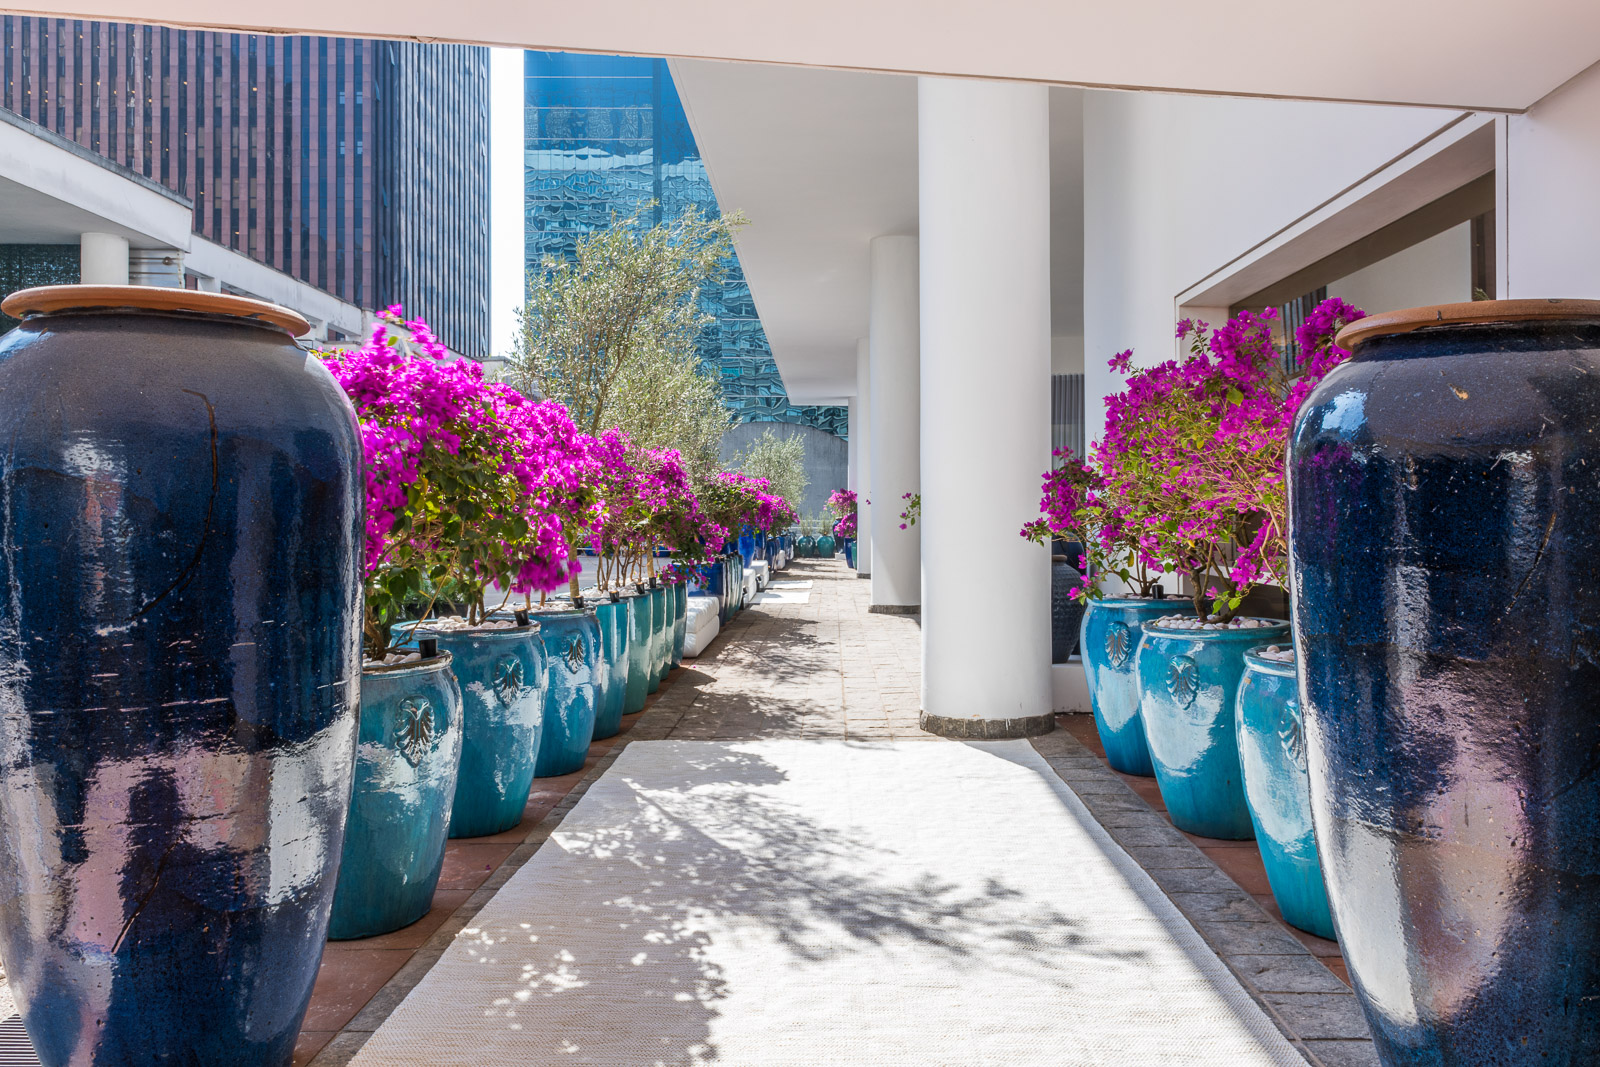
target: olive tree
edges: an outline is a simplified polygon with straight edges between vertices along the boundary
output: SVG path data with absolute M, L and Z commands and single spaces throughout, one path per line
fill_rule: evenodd
M 801 436 L 780 436 L 770 428 L 735 457 L 735 467 L 746 474 L 767 479 L 774 493 L 784 498 L 798 514 L 809 482 L 805 469 L 805 444 Z

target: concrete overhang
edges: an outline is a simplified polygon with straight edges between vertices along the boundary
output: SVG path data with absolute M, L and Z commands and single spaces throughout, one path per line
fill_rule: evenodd
M 912 0 L 814 0 L 806 5 L 763 0 L 614 0 L 599 18 L 591 5 L 480 0 L 441 4 L 420 0 L 281 0 L 267 5 L 217 4 L 210 0 L 67 0 L 51 5 L 10 0 L 2 10 L 19 14 L 153 23 L 265 33 L 303 33 L 477 43 L 543 49 L 735 60 L 859 70 L 1001 78 L 1093 87 L 1429 105 L 1482 110 L 1524 110 L 1600 59 L 1600 4 L 1578 0 L 1346 0 L 1336 5 L 1239 0 L 1148 0 L 1039 2 L 1035 0 L 957 0 L 933 5 Z
M 190 246 L 193 221 L 192 201 L 8 111 L 0 110 L 0 243 L 76 244 L 84 232 L 103 232 L 125 237 L 132 248 L 168 248 L 186 251 Z

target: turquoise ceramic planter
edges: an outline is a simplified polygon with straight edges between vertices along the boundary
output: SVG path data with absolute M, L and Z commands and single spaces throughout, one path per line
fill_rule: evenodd
M 1188 630 L 1161 626 L 1147 618 L 1136 659 L 1141 698 L 1140 710 L 1160 792 L 1173 823 L 1181 830 L 1206 837 L 1245 841 L 1255 836 L 1244 794 L 1235 726 L 1237 693 L 1244 670 L 1244 652 L 1253 645 L 1287 640 L 1288 623 L 1265 619 L 1266 626 L 1211 630 Z
M 363 672 L 354 783 L 328 937 L 338 940 L 375 936 L 407 926 L 428 913 L 441 870 L 460 764 L 462 695 L 448 653 L 421 664 L 373 668 Z
M 647 591 L 650 608 L 650 647 L 647 665 L 647 676 L 648 692 L 652 694 L 658 691 L 662 677 L 663 652 L 665 648 L 665 590 L 657 586 Z
M 649 691 L 648 680 L 648 665 L 650 649 L 650 605 L 648 596 L 642 593 L 626 592 L 622 598 L 627 610 L 628 640 L 628 660 L 624 714 L 637 713 L 644 708 Z
M 736 557 L 730 557 L 731 571 L 731 587 L 732 605 L 730 614 L 736 614 L 744 608 L 744 585 L 745 569 L 741 560 Z
M 1283 918 L 1295 927 L 1331 940 L 1336 936 L 1312 826 L 1304 727 L 1293 663 L 1262 658 L 1259 646 L 1247 651 L 1236 706 L 1237 739 L 1245 794 L 1268 881 Z
M 1110 766 L 1123 773 L 1149 777 L 1155 776 L 1140 711 L 1140 694 L 1135 662 L 1146 620 L 1177 613 L 1193 613 L 1187 601 L 1134 598 L 1103 598 L 1089 601 L 1081 623 L 1079 645 L 1096 726 Z
M 816 539 L 816 555 L 820 558 L 826 558 L 830 559 L 834 557 L 836 548 L 835 540 L 830 534 L 825 534 Z
M 601 683 L 598 687 L 597 710 L 593 737 L 598 740 L 615 736 L 620 730 L 626 702 L 629 673 L 629 606 L 620 600 L 612 601 L 608 599 L 585 601 L 595 610 L 600 637 L 603 668 L 600 672 Z
M 675 668 L 681 666 L 686 636 L 686 615 L 688 591 L 687 583 L 681 583 L 671 586 L 673 611 L 673 638 L 671 660 L 671 665 Z
M 671 587 L 660 584 L 659 589 L 662 595 L 662 617 L 661 644 L 659 652 L 659 681 L 665 681 L 671 672 L 673 643 L 676 626 L 676 596 Z
M 433 637 L 452 657 L 452 667 L 462 691 L 462 731 L 460 765 L 449 824 L 449 837 L 475 837 L 503 832 L 521 822 L 533 776 L 535 758 L 542 733 L 546 659 L 536 625 L 514 629 L 434 632 L 419 627 L 415 637 Z
M 541 610 L 534 615 L 540 625 L 548 663 L 543 732 L 534 777 L 560 776 L 582 768 L 593 737 L 597 707 L 597 680 L 603 664 L 599 626 L 593 610 Z

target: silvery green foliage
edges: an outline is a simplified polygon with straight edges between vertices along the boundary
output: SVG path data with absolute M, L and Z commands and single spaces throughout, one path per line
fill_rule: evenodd
M 761 436 L 736 457 L 735 465 L 738 470 L 753 476 L 768 479 L 774 495 L 796 504 L 803 499 L 809 480 L 805 470 L 805 442 L 800 436 L 780 436 L 771 429 L 766 429 Z

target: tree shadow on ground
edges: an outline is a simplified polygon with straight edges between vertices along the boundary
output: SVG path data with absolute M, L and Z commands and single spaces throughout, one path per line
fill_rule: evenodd
M 682 767 L 670 788 L 630 777 L 631 764 L 619 763 L 530 864 L 478 916 L 465 941 L 479 1016 L 464 1063 L 491 1063 L 497 1047 L 524 1063 L 704 1065 L 720 1060 L 712 1029 L 733 989 L 726 964 L 741 951 L 766 956 L 776 981 L 792 983 L 859 953 L 932 955 L 954 975 L 977 966 L 1069 991 L 1111 960 L 1137 965 L 1143 955 L 1096 934 L 1082 915 L 1071 915 L 997 876 L 965 883 L 911 862 L 845 822 L 820 820 L 775 789 L 788 779 L 785 771 L 754 750 L 736 745 L 671 745 Z M 746 985 L 752 979 L 747 956 L 739 964 Z M 828 1062 L 829 1049 L 817 1049 L 818 1062 Z

